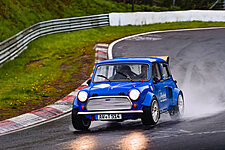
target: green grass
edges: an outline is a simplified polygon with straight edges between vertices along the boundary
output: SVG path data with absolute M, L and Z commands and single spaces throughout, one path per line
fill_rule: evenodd
M 90 15 L 107 13 L 114 12 L 124 12 L 131 11 L 131 4 L 118 3 L 114 1 L 108 0 L 46 0 L 42 1 L 24 0 L 1 0 L 0 3 L 0 42 L 12 36 L 26 28 L 36 23 L 43 21 L 54 19 L 65 18 Z M 151 7 L 144 5 L 135 5 L 135 11 L 155 11 L 170 10 L 167 8 Z
M 0 68 L 0 118 L 1 120 L 26 112 L 42 107 L 57 100 L 58 100 L 72 91 L 79 86 L 82 82 L 86 80 L 91 72 L 94 64 L 94 56 L 95 52 L 93 49 L 94 45 L 99 42 L 109 43 L 119 38 L 130 35 L 145 32 L 173 29 L 205 27 L 225 27 L 225 23 L 217 22 L 180 22 L 176 23 L 155 24 L 142 26 L 106 27 L 77 31 L 69 33 L 64 33 L 49 35 L 38 39 L 29 44 L 28 48 L 18 57 L 14 60 L 6 63 Z

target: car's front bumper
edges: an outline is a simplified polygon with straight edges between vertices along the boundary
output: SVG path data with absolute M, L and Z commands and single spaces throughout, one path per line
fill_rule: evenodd
M 143 113 L 143 110 L 128 110 L 126 111 L 122 110 L 124 111 L 100 111 L 86 112 L 78 112 L 78 115 L 89 115 L 104 114 L 139 114 Z

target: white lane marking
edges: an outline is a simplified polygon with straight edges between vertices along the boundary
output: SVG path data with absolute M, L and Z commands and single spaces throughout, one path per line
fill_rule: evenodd
M 144 35 L 146 36 L 141 35 L 143 36 L 133 37 L 126 40 L 133 41 L 144 41 L 142 40 L 155 41 L 162 40 L 162 38 L 158 36 L 152 35 Z
M 151 139 L 157 139 L 168 138 L 173 137 L 186 136 L 190 136 L 203 135 L 207 135 L 218 134 L 225 133 L 225 130 L 208 131 L 198 132 L 193 132 L 181 129 L 177 131 L 161 131 L 159 132 L 168 133 L 165 135 L 160 136 L 162 135 L 160 135 L 151 137 Z
M 191 131 L 180 129 L 180 132 L 187 133 L 191 133 Z
M 117 40 L 111 43 L 108 48 L 108 58 L 111 59 L 113 58 L 112 53 L 113 46 L 119 42 L 120 42 L 127 39 L 135 37 L 144 35 L 149 34 L 161 33 L 174 32 L 190 31 L 205 30 L 209 30 L 220 29 L 224 29 L 225 27 L 212 27 L 208 28 L 203 28 L 187 29 L 183 29 L 173 30 L 159 31 L 155 31 L 143 33 L 138 34 L 125 37 Z

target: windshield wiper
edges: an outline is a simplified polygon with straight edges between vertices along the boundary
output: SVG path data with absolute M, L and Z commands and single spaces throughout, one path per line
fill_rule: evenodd
M 112 81 L 105 76 L 103 75 L 98 75 L 96 76 L 104 78 L 110 82 Z
M 133 82 L 133 81 L 129 75 L 127 74 L 125 74 L 121 72 L 117 71 L 117 73 L 122 75 L 128 79 Z

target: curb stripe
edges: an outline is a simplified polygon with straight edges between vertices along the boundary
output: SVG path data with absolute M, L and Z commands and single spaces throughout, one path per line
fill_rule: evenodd
M 107 59 L 106 58 L 98 57 L 96 57 L 96 61 L 97 60 L 103 61 Z
M 94 48 L 95 49 L 100 48 L 107 49 L 109 44 L 101 43 L 99 43 L 95 45 Z
M 76 97 L 78 92 L 76 90 L 74 91 L 69 94 L 70 95 Z
M 56 118 L 54 117 L 61 118 L 57 116 L 60 116 L 71 111 L 72 109 L 72 104 L 77 95 L 78 92 L 82 89 L 88 86 L 87 81 L 92 78 L 93 72 L 88 79 L 80 86 L 72 92 L 60 100 L 59 100 L 53 104 L 44 107 L 19 116 L 2 121 L 0 121 L 0 136 L 14 132 L 20 131 L 30 127 L 48 122 L 52 119 Z M 95 48 L 96 52 L 95 64 L 94 67 L 96 66 L 96 63 L 107 59 L 107 56 L 108 44 L 104 44 L 100 43 L 102 44 L 96 44 Z
M 22 127 L 22 125 L 21 125 L 9 120 L 3 120 L 5 121 L 1 121 L 0 126 L 0 134 L 14 130 L 18 129 Z
M 49 107 L 45 107 L 31 112 L 29 112 L 43 118 L 48 119 L 52 118 L 59 115 L 60 114 L 62 114 L 62 112 L 54 108 Z
M 105 51 L 96 50 L 96 53 L 99 54 L 103 54 L 107 56 L 107 51 L 103 50 Z
M 96 57 L 98 58 L 102 58 L 107 59 L 107 56 L 105 54 L 99 53 L 98 53 Z
M 24 127 L 29 125 L 34 124 L 41 121 L 45 120 L 47 120 L 43 118 L 31 113 L 27 113 L 22 115 L 9 119 L 8 120 L 12 121 L 18 124 L 20 124 Z
M 79 87 L 78 86 L 77 90 L 80 90 L 88 86 L 84 85 Z
M 63 101 L 64 101 L 72 103 L 76 96 L 70 95 L 67 96 L 60 100 Z
M 69 112 L 67 111 L 72 109 L 72 105 L 62 105 L 58 104 L 60 105 L 54 104 L 47 106 L 58 110 L 62 112 L 63 113 L 58 114 L 60 115 L 66 112 Z

